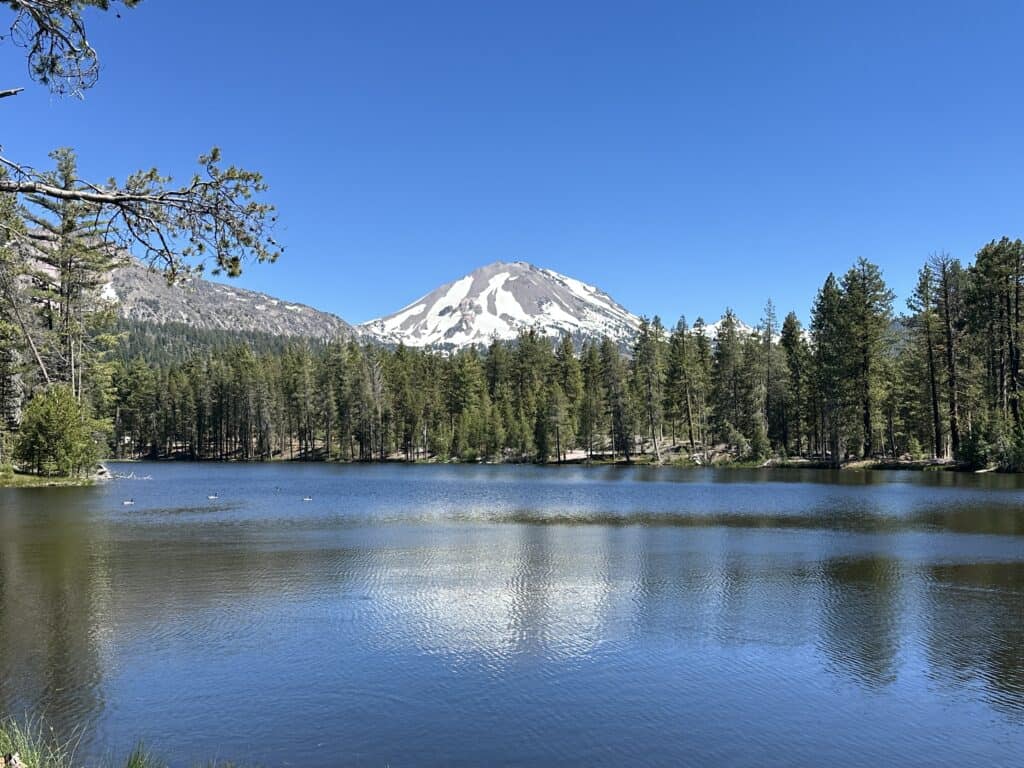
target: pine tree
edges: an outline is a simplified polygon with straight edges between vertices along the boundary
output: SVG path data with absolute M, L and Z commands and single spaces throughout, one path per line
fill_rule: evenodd
M 853 383 L 861 411 L 862 431 L 862 456 L 868 459 L 876 449 L 874 412 L 885 382 L 882 372 L 884 356 L 889 353 L 892 341 L 891 334 L 893 292 L 888 289 L 877 266 L 862 258 L 843 276 L 842 285 L 841 318 L 850 353 L 845 359 L 847 373 Z
M 929 262 L 936 281 L 936 309 L 941 321 L 947 395 L 948 426 L 953 457 L 957 460 L 961 459 L 960 400 L 961 340 L 966 324 L 963 293 L 966 279 L 959 261 L 951 258 L 948 254 L 943 253 L 932 256 Z
M 785 368 L 787 377 L 785 393 L 782 442 L 786 451 L 800 456 L 803 451 L 803 437 L 808 426 L 807 417 L 807 404 L 810 370 L 810 353 L 799 320 L 794 312 L 789 312 L 783 322 L 780 339 L 780 345 L 785 355 Z
M 691 452 L 696 449 L 695 403 L 696 393 L 695 356 L 694 343 L 684 318 L 680 318 L 669 337 L 665 373 L 665 410 L 672 424 L 673 442 L 676 438 L 676 425 L 681 422 L 685 426 L 686 435 Z
M 732 444 L 735 449 L 740 448 L 734 438 L 742 419 L 743 387 L 742 345 L 736 316 L 729 307 L 721 318 L 714 346 L 712 361 L 713 368 L 712 373 L 713 386 L 712 405 L 715 433 L 720 439 Z
M 818 294 L 812 310 L 811 333 L 814 347 L 815 389 L 819 404 L 818 442 L 823 455 L 828 457 L 833 465 L 838 466 L 841 460 L 841 425 L 843 414 L 845 387 L 844 357 L 846 346 L 845 331 L 842 318 L 842 295 L 839 284 L 834 275 L 830 273 Z
M 16 431 L 21 419 L 22 408 L 25 397 L 25 385 L 22 372 L 20 309 L 22 299 L 17 282 L 22 267 L 21 260 L 9 241 L 11 231 L 20 231 L 22 222 L 18 216 L 13 200 L 8 196 L 0 196 L 0 468 L 10 463 L 10 436 Z
M 40 475 L 76 476 L 89 472 L 99 460 L 98 438 L 104 426 L 96 422 L 78 400 L 68 385 L 55 384 L 49 386 L 33 397 L 25 411 L 15 447 L 15 458 L 23 468 Z
M 710 436 L 710 411 L 713 388 L 713 360 L 712 345 L 703 318 L 698 317 L 694 323 L 692 337 L 694 351 L 692 372 L 694 397 L 694 408 L 697 436 L 697 442 L 704 447 L 705 461 L 709 460 Z
M 580 363 L 576 356 L 572 339 L 567 335 L 563 335 L 555 352 L 555 376 L 560 395 L 558 405 L 560 411 L 558 421 L 559 441 L 564 459 L 565 452 L 576 446 L 582 403 L 583 380 Z
M 42 374 L 45 379 L 68 384 L 77 398 L 81 399 L 85 384 L 90 383 L 85 371 L 90 363 L 97 362 L 109 348 L 111 339 L 100 332 L 112 322 L 111 312 L 98 301 L 99 291 L 117 262 L 110 247 L 103 241 L 102 222 L 95 207 L 86 203 L 38 194 L 26 195 L 25 217 L 32 230 L 31 239 L 37 246 L 30 251 L 36 266 L 30 271 L 34 288 L 31 299 L 39 317 L 43 335 L 40 347 Z M 57 166 L 46 178 L 56 188 L 71 189 L 77 181 L 77 162 L 73 152 L 65 147 L 50 154 Z
M 633 392 L 641 408 L 656 461 L 660 463 L 661 457 L 658 439 L 661 428 L 663 400 L 663 354 L 662 350 L 664 330 L 660 320 L 657 316 L 650 322 L 642 317 L 636 341 L 633 348 L 632 371 Z
M 769 439 L 774 436 L 778 441 L 782 432 L 781 402 L 779 386 L 777 351 L 775 339 L 779 331 L 776 309 L 773 301 L 769 298 L 766 303 L 759 330 L 762 349 L 764 376 L 764 401 L 762 407 L 764 418 L 765 432 Z
M 605 421 L 607 407 L 604 395 L 604 374 L 600 346 L 595 342 L 586 342 L 582 352 L 582 373 L 583 383 L 579 421 L 580 425 L 580 436 L 587 451 L 588 461 L 593 458 L 595 449 L 606 430 Z
M 944 457 L 945 451 L 940 410 L 940 387 L 936 348 L 937 344 L 938 319 L 934 298 L 935 289 L 933 273 L 929 264 L 925 264 L 919 272 L 918 282 L 914 292 L 908 301 L 908 307 L 913 313 L 910 319 L 911 326 L 921 347 L 926 364 L 925 371 L 927 394 L 930 407 L 932 456 L 938 458 Z
M 604 388 L 603 399 L 606 404 L 613 460 L 617 452 L 622 454 L 627 463 L 631 459 L 633 438 L 635 434 L 632 404 L 627 389 L 626 371 L 619 351 L 611 340 L 606 337 L 601 342 L 601 367 L 604 377 Z

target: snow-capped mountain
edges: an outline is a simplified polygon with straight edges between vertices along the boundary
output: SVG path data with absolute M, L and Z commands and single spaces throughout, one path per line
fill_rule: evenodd
M 362 324 L 358 329 L 384 343 L 451 348 L 488 343 L 495 338 L 512 340 L 524 329 L 535 328 L 545 336 L 558 337 L 566 334 L 578 338 L 606 336 L 620 343 L 631 339 L 641 321 L 599 289 L 570 277 L 523 262 L 495 262 L 438 288 L 393 314 Z

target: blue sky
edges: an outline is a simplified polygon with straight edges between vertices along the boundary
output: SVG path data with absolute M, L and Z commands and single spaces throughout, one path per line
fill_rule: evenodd
M 84 100 L 56 99 L 37 86 L 2 104 L 5 153 L 41 165 L 55 146 L 75 145 L 85 173 L 103 179 L 153 165 L 185 179 L 197 154 L 216 143 L 229 161 L 264 171 L 278 206 L 286 255 L 277 265 L 251 267 L 237 284 L 318 306 L 359 322 L 394 310 L 438 285 L 493 260 L 527 260 L 597 284 L 637 314 L 716 318 L 727 304 L 755 323 L 767 297 L 806 318 L 814 293 L 829 271 L 843 271 L 860 255 L 880 263 L 903 308 L 917 268 L 930 251 L 945 250 L 965 260 L 992 237 L 1024 235 L 1024 103 L 1016 32 L 1024 27 L 1024 4 L 1017 2 L 594 2 L 344 2 L 286 5 L 248 0 L 147 0 L 120 18 L 92 13 L 91 32 L 105 70 Z M 2 87 L 27 85 L 23 56 L 0 44 Z

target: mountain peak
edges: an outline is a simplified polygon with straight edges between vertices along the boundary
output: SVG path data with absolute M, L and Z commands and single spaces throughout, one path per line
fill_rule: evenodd
M 488 343 L 493 339 L 512 339 L 525 329 L 534 328 L 544 335 L 555 338 L 563 335 L 599 337 L 604 336 L 620 341 L 631 338 L 640 321 L 598 288 L 554 271 L 521 261 L 511 262 L 496 261 L 479 268 L 456 280 L 441 286 L 393 314 L 362 324 L 362 330 L 386 343 L 402 342 L 409 346 L 461 347 Z

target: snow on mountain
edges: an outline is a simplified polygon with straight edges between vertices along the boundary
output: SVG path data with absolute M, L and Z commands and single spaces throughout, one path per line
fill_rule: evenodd
M 704 327 L 704 335 L 713 341 L 717 339 L 719 331 L 723 321 L 720 319 L 712 323 L 707 323 Z M 742 336 L 755 334 L 758 329 L 749 325 L 737 318 L 736 323 L 737 332 Z M 773 338 L 778 338 L 776 334 Z
M 513 339 L 524 329 L 535 328 L 545 336 L 558 337 L 567 334 L 578 338 L 606 336 L 620 342 L 631 340 L 641 321 L 600 289 L 559 273 L 523 262 L 496 262 L 438 288 L 393 314 L 362 324 L 359 330 L 385 343 L 403 343 L 407 346 L 453 348 L 489 343 L 493 339 Z

